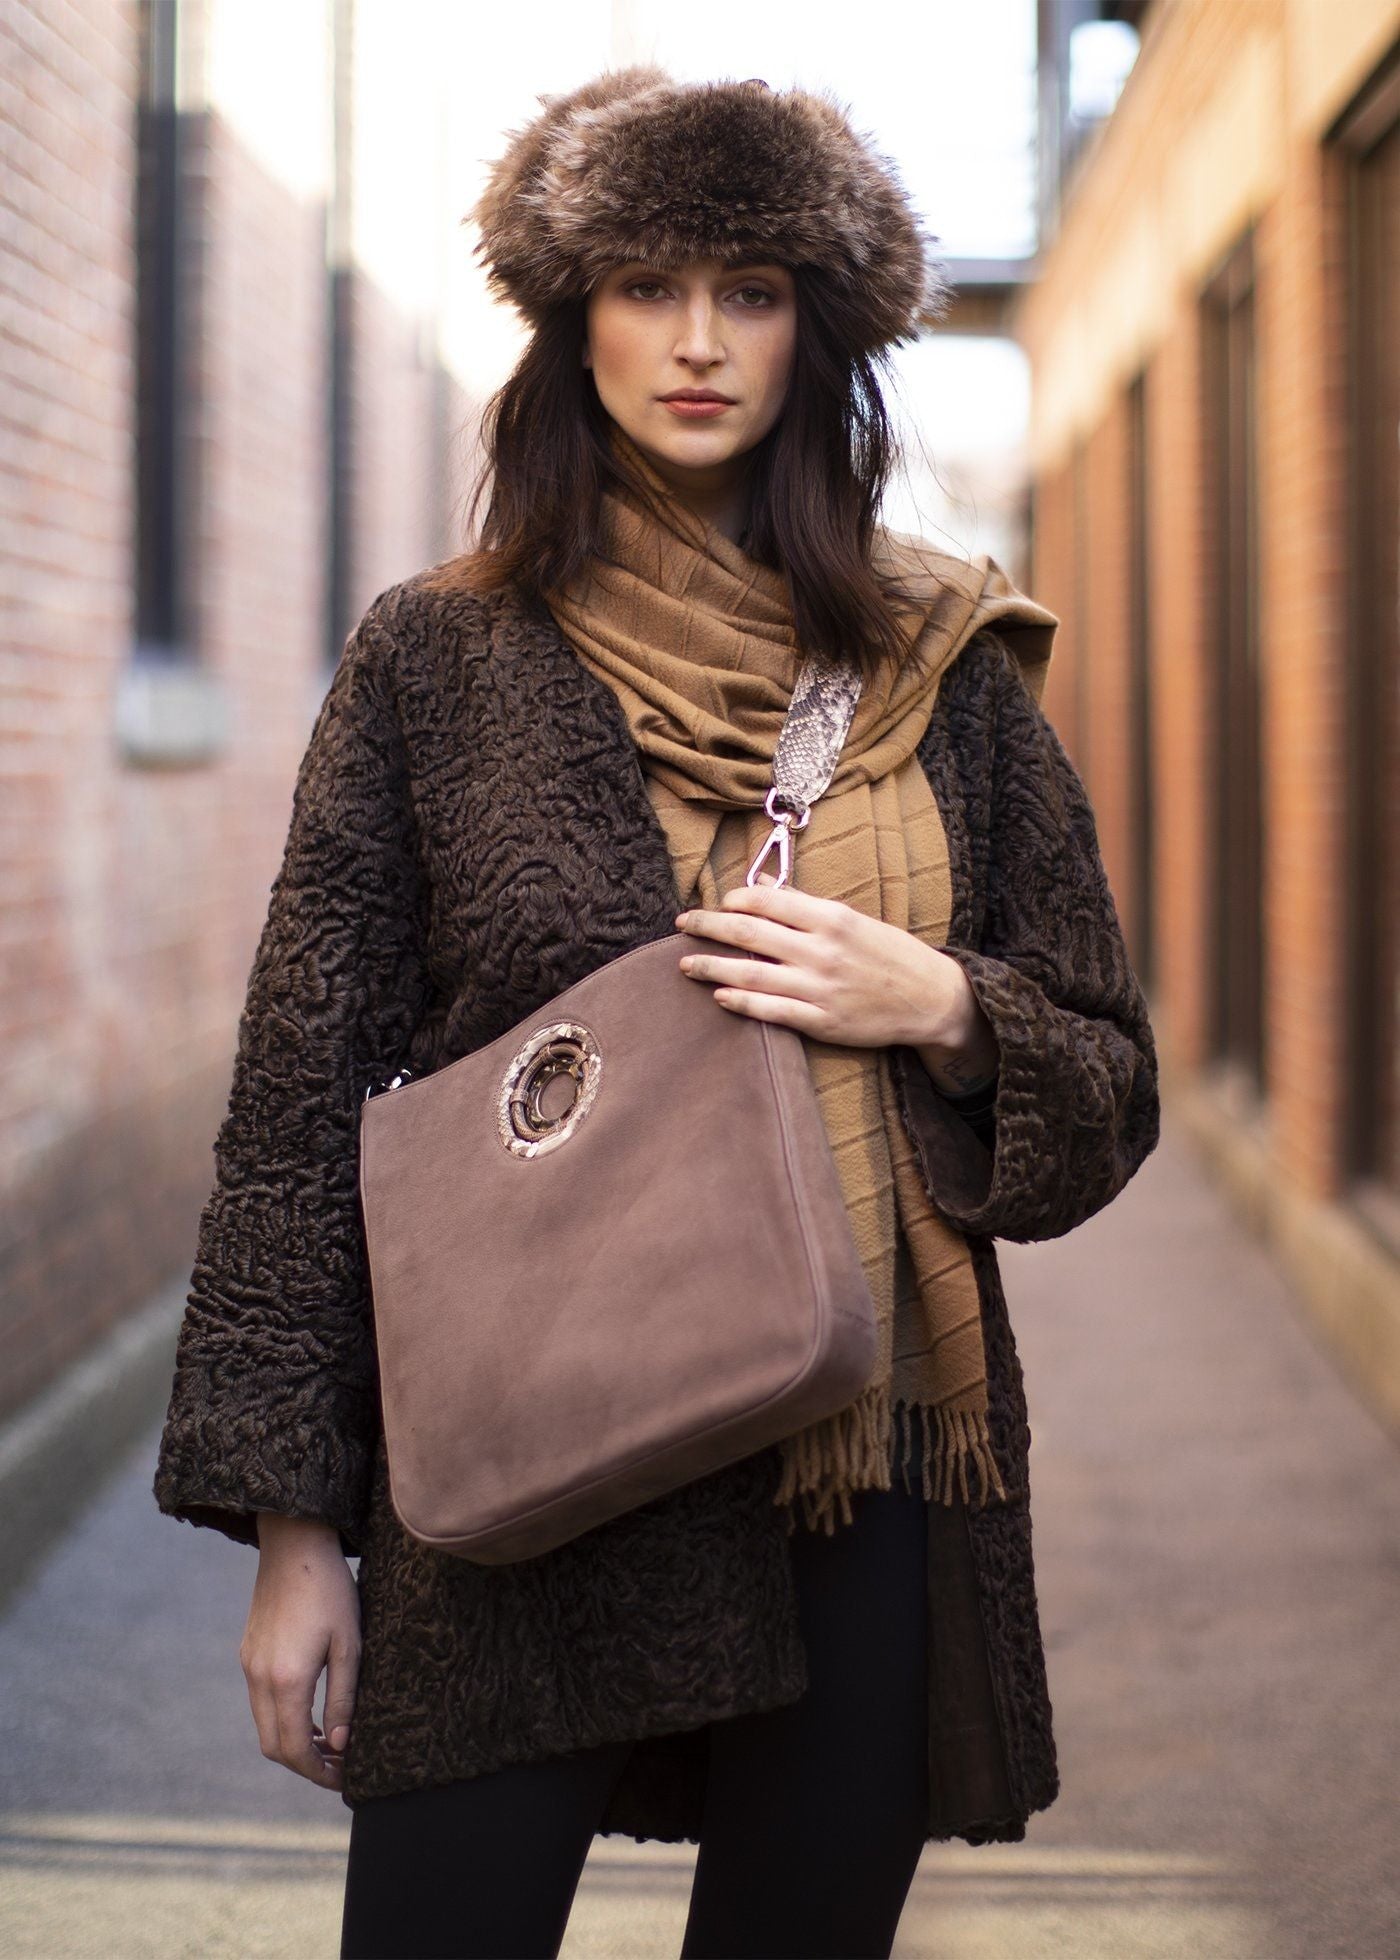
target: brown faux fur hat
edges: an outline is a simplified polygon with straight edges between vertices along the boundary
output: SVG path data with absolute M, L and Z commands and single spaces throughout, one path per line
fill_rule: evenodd
M 539 96 L 544 112 L 513 133 L 468 218 L 481 228 L 476 254 L 485 263 L 490 290 L 513 303 L 532 327 L 560 300 L 583 295 L 608 267 L 636 257 L 662 269 L 711 255 L 730 262 L 763 259 L 814 269 L 840 293 L 859 353 L 911 338 L 944 316 L 950 295 L 933 236 L 923 228 L 892 164 L 855 130 L 833 96 L 796 89 L 775 92 L 759 79 L 680 84 L 659 67 L 639 65 L 605 73 L 567 95 Z

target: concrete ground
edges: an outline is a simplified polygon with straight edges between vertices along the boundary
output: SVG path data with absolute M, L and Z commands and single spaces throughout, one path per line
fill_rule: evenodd
M 1235 1226 L 1167 1120 L 1163 1144 L 1117 1203 L 1062 1242 L 1000 1249 L 1031 1402 L 1037 1557 L 1063 1792 L 1016 1846 L 929 1845 L 908 1903 L 895 1953 L 908 1960 L 1386 1960 L 1400 1952 L 1400 1449 L 1348 1392 L 1265 1253 Z M 259 1755 L 237 1656 L 256 1553 L 160 1517 L 149 1494 L 155 1425 L 35 1570 L 0 1621 L 0 1951 L 15 1957 L 102 1956 L 102 1960 L 335 1955 L 349 1810 Z M 695 1849 L 599 1840 L 588 1862 L 564 1949 L 565 1960 L 657 1960 L 678 1951 Z

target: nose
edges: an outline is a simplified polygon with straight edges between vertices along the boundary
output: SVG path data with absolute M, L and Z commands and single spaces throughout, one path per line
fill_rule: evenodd
M 721 314 L 710 294 L 693 294 L 685 305 L 675 350 L 677 358 L 694 367 L 708 367 L 723 358 L 724 351 L 721 333 Z

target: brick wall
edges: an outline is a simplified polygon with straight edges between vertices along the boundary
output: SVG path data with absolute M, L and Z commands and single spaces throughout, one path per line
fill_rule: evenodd
M 1317 1194 L 1335 1189 L 1342 1117 L 1340 869 L 1346 749 L 1341 656 L 1346 604 L 1345 227 L 1342 163 L 1312 128 L 1289 129 L 1284 9 L 1265 0 L 1226 9 L 1183 0 L 1161 9 L 1119 112 L 1073 189 L 1062 234 L 1020 323 L 1039 387 L 1035 589 L 1066 618 L 1050 689 L 1095 801 L 1109 876 L 1126 913 L 1130 870 L 1126 649 L 1131 632 L 1125 390 L 1138 364 L 1147 364 L 1155 782 L 1162 845 L 1153 871 L 1161 958 L 1159 1018 L 1184 1066 L 1201 1065 L 1208 1035 L 1210 807 L 1215 731 L 1205 672 L 1212 605 L 1206 455 L 1201 406 L 1198 282 L 1224 243 L 1254 222 L 1264 721 L 1268 1049 L 1275 1059 L 1269 1099 L 1284 1171 Z M 1120 329 L 1094 327 L 1071 383 L 1062 368 L 1067 328 L 1085 326 L 1085 285 L 1097 260 L 1102 298 L 1116 273 Z M 1086 497 L 1077 535 L 1068 457 L 1081 445 Z M 1191 180 L 1189 219 L 1171 213 L 1182 178 Z M 1260 130 L 1265 129 L 1274 175 L 1261 177 Z M 1205 165 L 1238 161 L 1213 187 Z M 1082 553 L 1089 575 L 1077 591 L 1075 556 Z M 1088 702 L 1089 727 L 1076 728 L 1077 701 Z M 1151 251 L 1142 244 L 1148 219 L 1158 227 Z M 1180 147 L 1152 138 L 1172 129 Z M 1213 190 L 1226 220 L 1207 208 Z
M 1316 1195 L 1330 1195 L 1342 1185 L 1345 1064 L 1343 861 L 1348 735 L 1345 718 L 1348 527 L 1346 368 L 1346 235 L 1343 162 L 1334 152 L 1305 140 L 1292 144 L 1278 196 L 1261 219 L 1258 245 L 1261 406 L 1261 627 L 1268 653 L 1265 728 L 1267 831 L 1271 852 L 1266 877 L 1266 928 L 1273 967 L 1268 1003 L 1271 1049 L 1278 1059 L 1271 1085 L 1277 1153 L 1288 1180 Z
M 1148 367 L 1149 490 L 1154 512 L 1149 532 L 1155 789 L 1160 846 L 1154 870 L 1159 981 L 1153 1016 L 1159 1033 L 1183 1068 L 1199 1068 L 1207 1052 L 1207 879 L 1210 842 L 1210 733 L 1206 711 L 1205 620 L 1208 547 L 1203 440 L 1199 404 L 1202 384 L 1200 322 L 1194 302 L 1183 298 Z
M 0 30 L 0 135 L 8 204 L 0 244 L 8 317 L 0 375 L 0 468 L 5 514 L 0 622 L 5 667 L 0 747 L 3 780 L 4 974 L 0 1000 L 0 1333 L 7 1359 L 0 1396 L 15 1402 L 79 1340 L 123 1310 L 146 1276 L 97 1141 L 101 1126 L 122 1131 L 159 1215 L 167 1216 L 179 1168 L 178 1120 L 164 1133 L 141 1098 L 141 1063 L 170 1029 L 139 1025 L 157 1006 L 159 947 L 147 959 L 110 846 L 114 825 L 132 821 L 139 839 L 157 841 L 176 816 L 161 783 L 142 784 L 130 811 L 108 760 L 109 687 L 128 637 L 131 403 L 131 113 L 137 53 L 128 13 L 95 0 L 66 4 L 9 7 Z
M 1150 882 L 1155 951 L 1151 1006 L 1166 1077 L 1179 1087 L 1195 1133 L 1227 1171 L 1252 1216 L 1268 1223 L 1314 1307 L 1378 1406 L 1400 1418 L 1400 1248 L 1370 1197 L 1348 1186 L 1347 794 L 1351 762 L 1347 707 L 1352 518 L 1349 452 L 1349 161 L 1333 136 L 1338 120 L 1395 58 L 1400 22 L 1397 0 L 1239 0 L 1158 0 L 1117 111 L 1090 145 L 1068 191 L 1059 229 L 1014 324 L 1033 366 L 1034 591 L 1063 617 L 1046 702 L 1090 788 L 1119 912 L 1132 916 L 1133 812 L 1127 656 L 1133 631 L 1127 391 L 1146 372 L 1149 638 L 1155 843 Z M 1204 392 L 1206 348 L 1200 296 L 1231 248 L 1252 232 L 1261 743 L 1264 1097 L 1240 1096 L 1240 1075 L 1212 1065 L 1216 778 L 1231 768 L 1231 727 L 1220 727 L 1213 697 L 1220 579 L 1241 580 L 1244 567 L 1218 563 L 1214 434 Z
M 132 646 L 134 192 L 139 13 L 132 0 L 12 0 L 0 22 L 0 164 L 8 183 L 0 262 L 9 315 L 0 351 L 0 663 L 0 946 L 0 1417 L 26 1400 L 97 1336 L 190 1266 L 198 1209 L 208 1192 L 246 978 L 289 821 L 292 782 L 323 687 L 327 407 L 324 205 L 280 181 L 227 117 L 208 112 L 188 158 L 190 501 L 192 634 L 200 662 L 226 689 L 229 728 L 223 753 L 200 765 L 148 768 L 121 760 L 113 736 L 114 701 Z M 356 614 L 385 585 L 443 554 L 443 516 L 432 470 L 434 404 L 462 407 L 419 356 L 427 341 L 368 280 L 362 282 L 355 410 L 364 462 L 354 524 Z M 196 45 L 220 0 L 195 0 L 181 17 Z
M 1120 912 L 1127 916 L 1130 896 L 1126 883 L 1129 861 L 1126 836 L 1131 760 L 1128 713 L 1129 647 L 1131 624 L 1128 421 L 1125 401 L 1120 394 L 1089 436 L 1085 450 L 1084 516 L 1090 542 L 1081 602 L 1084 630 L 1089 649 L 1087 779 L 1101 831 L 1104 861 Z

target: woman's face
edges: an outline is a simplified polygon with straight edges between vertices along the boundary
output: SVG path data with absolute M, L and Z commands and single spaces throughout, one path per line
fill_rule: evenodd
M 796 328 L 796 291 L 790 270 L 768 262 L 727 268 L 708 258 L 665 272 L 634 260 L 613 268 L 592 288 L 587 301 L 584 364 L 591 368 L 603 407 L 676 490 L 718 490 L 743 474 L 742 458 L 768 432 L 780 416 L 792 367 Z M 723 405 L 689 409 L 669 398 L 684 392 L 709 391 L 724 397 Z

